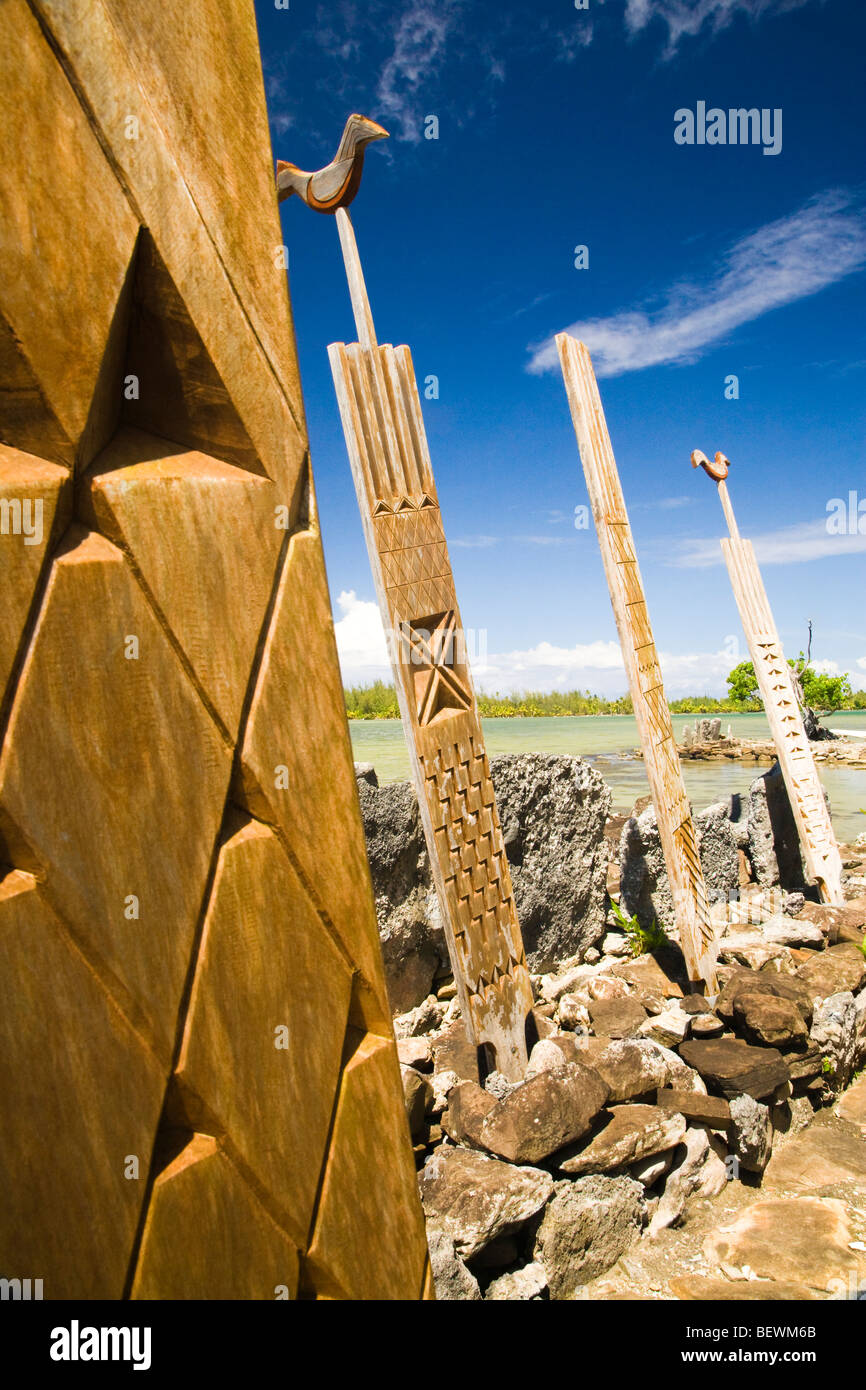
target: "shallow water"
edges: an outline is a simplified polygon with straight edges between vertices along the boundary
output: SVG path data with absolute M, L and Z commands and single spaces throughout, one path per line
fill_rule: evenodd
M 579 717 L 493 718 L 482 720 L 488 754 L 528 752 L 580 754 L 589 761 L 612 788 L 615 809 L 628 812 L 637 797 L 649 793 L 643 762 L 633 755 L 639 741 L 634 716 L 600 715 Z M 400 720 L 350 721 L 355 761 L 373 763 L 381 783 L 408 779 L 411 772 Z M 686 788 L 696 810 L 737 792 L 746 793 L 752 780 L 767 769 L 739 763 L 686 761 L 682 764 Z M 860 807 L 866 807 L 866 769 L 822 767 L 819 774 L 830 798 L 835 830 L 841 840 L 850 840 L 866 829 L 866 816 L 860 814 Z M 769 737 L 769 729 L 764 714 L 723 714 L 721 731 L 748 738 Z M 866 711 L 834 714 L 824 721 L 835 729 L 866 730 Z M 681 739 L 683 728 L 702 716 L 673 715 L 676 738 Z

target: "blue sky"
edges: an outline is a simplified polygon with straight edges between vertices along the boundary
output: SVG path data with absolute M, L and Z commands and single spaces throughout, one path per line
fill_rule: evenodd
M 464 624 L 477 637 L 476 682 L 483 689 L 584 687 L 614 695 L 627 688 L 595 533 L 574 528 L 575 507 L 588 500 L 562 382 L 549 348 L 553 333 L 570 327 L 593 351 L 669 694 L 724 693 L 724 675 L 746 649 L 718 543 L 724 525 L 715 487 L 688 463 L 693 447 L 731 458 L 730 490 L 742 533 L 754 538 L 783 645 L 795 655 L 814 622 L 813 657 L 866 688 L 864 392 L 866 381 L 866 179 L 864 173 L 866 7 L 857 0 L 591 0 L 579 11 L 572 0 L 367 0 L 290 0 L 289 10 L 256 0 L 275 155 L 311 169 L 331 160 L 347 113 L 358 110 L 384 123 L 392 138 L 371 147 L 353 216 L 380 341 L 410 344 L 418 377 L 438 376 L 440 399 L 422 402 Z M 387 673 L 373 589 L 326 353 L 328 342 L 355 338 L 335 225 L 292 198 L 281 208 L 320 514 L 344 675 L 352 681 Z M 782 150 L 765 155 L 761 145 L 675 143 L 675 111 L 706 107 L 782 110 Z M 863 512 L 849 514 L 848 535 L 828 533 L 828 506 L 852 493 Z M 428 115 L 439 117 L 439 140 L 423 138 Z M 589 269 L 574 268 L 577 245 L 589 247 Z M 729 375 L 739 378 L 739 399 L 724 398 Z

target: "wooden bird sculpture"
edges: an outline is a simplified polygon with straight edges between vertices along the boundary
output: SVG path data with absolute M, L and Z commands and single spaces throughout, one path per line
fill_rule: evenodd
M 724 454 L 717 450 L 715 460 L 713 464 L 701 450 L 694 450 L 691 455 L 691 463 L 693 468 L 701 466 L 714 481 L 721 482 L 725 480 L 728 475 L 730 462 Z
M 375 122 L 359 114 L 351 114 L 348 119 L 335 158 L 327 165 L 316 172 L 306 172 L 289 162 L 278 160 L 276 165 L 278 198 L 281 202 L 293 194 L 299 195 L 309 208 L 325 214 L 335 214 L 339 208 L 345 208 L 352 202 L 360 185 L 365 149 L 371 142 L 388 137 L 388 132 Z

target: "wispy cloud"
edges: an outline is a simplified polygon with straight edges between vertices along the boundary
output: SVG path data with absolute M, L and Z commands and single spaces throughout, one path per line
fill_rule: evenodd
M 712 34 L 724 29 L 739 15 L 744 15 L 754 22 L 772 13 L 779 13 L 803 7 L 810 0 L 627 0 L 625 14 L 626 26 L 631 33 L 638 33 L 656 20 L 667 26 L 668 36 L 665 57 L 672 57 L 683 38 L 694 37 L 706 26 Z
M 458 537 L 451 540 L 450 544 L 452 548 L 458 548 L 479 549 L 490 548 L 499 543 L 500 538 L 488 535 L 469 535 L 471 536 Z
M 516 536 L 511 539 L 518 543 L 544 547 L 576 544 L 577 536 L 541 535 L 528 534 Z
M 606 318 L 577 321 L 564 330 L 588 344 L 598 377 L 608 377 L 663 364 L 692 362 L 739 327 L 769 311 L 803 299 L 859 270 L 866 262 L 866 217 L 845 191 L 831 189 L 810 200 L 796 212 L 758 229 L 733 245 L 719 270 L 703 285 L 682 283 L 671 286 L 658 310 L 624 310 Z M 531 348 L 528 370 L 537 374 L 558 369 L 558 358 L 553 337 Z
M 656 499 L 631 503 L 632 510 L 677 510 L 693 504 L 694 498 L 687 495 L 682 495 Z
M 424 0 L 413 0 L 396 23 L 393 51 L 381 69 L 376 92 L 378 112 L 397 138 L 413 143 L 421 142 L 423 114 L 418 104 L 419 93 L 441 60 L 459 14 L 461 0 L 441 0 L 437 5 Z
M 824 558 L 866 552 L 866 535 L 846 535 L 828 534 L 826 520 L 818 520 L 751 536 L 758 561 L 764 565 L 798 563 Z M 680 543 L 679 552 L 669 556 L 668 563 L 677 567 L 692 568 L 709 568 L 723 563 L 723 557 L 718 538 L 685 540 Z

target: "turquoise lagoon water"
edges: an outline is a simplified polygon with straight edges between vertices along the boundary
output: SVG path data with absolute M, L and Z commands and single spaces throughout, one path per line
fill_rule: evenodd
M 595 767 L 613 791 L 614 808 L 628 812 L 637 797 L 649 793 L 643 762 L 633 754 L 639 742 L 634 717 L 622 715 L 599 716 L 483 719 L 483 727 L 488 754 L 539 752 L 582 755 Z M 373 763 L 381 783 L 409 779 L 409 759 L 399 720 L 350 721 L 355 761 Z M 746 793 L 753 778 L 767 769 L 733 762 L 693 762 L 686 760 L 682 764 L 687 791 L 696 810 L 735 793 Z M 866 829 L 866 816 L 860 814 L 860 807 L 866 807 L 866 769 L 823 767 L 818 770 L 830 799 L 836 833 L 845 842 Z M 723 733 L 729 726 L 733 735 L 752 739 L 770 736 L 764 714 L 721 715 Z M 824 722 L 834 729 L 866 732 L 866 711 L 830 715 Z M 702 716 L 673 715 L 676 738 L 680 741 L 684 727 Z

